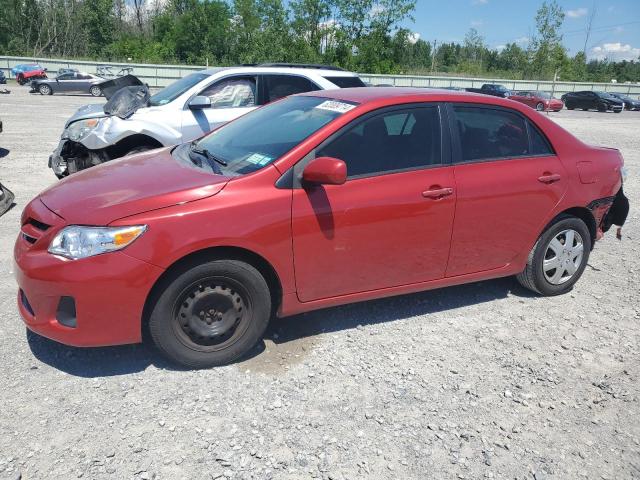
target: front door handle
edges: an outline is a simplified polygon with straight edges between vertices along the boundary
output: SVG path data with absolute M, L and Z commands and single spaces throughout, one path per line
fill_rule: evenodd
M 422 192 L 422 196 L 426 198 L 435 199 L 439 199 L 453 194 L 454 190 L 450 186 L 445 188 L 436 188 L 427 190 Z
M 539 177 L 538 178 L 539 181 L 546 184 L 550 184 L 558 181 L 562 178 L 560 174 L 550 174 L 545 172 L 545 174 Z

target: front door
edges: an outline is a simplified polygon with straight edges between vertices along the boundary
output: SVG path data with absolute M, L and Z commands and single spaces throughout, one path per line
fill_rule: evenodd
M 295 272 L 298 297 L 303 302 L 443 278 L 446 268 L 455 204 L 455 187 L 452 169 L 448 164 L 448 136 L 443 148 L 439 105 L 426 104 L 417 106 L 387 109 L 357 120 L 316 150 L 315 157 L 328 156 L 345 160 L 349 178 L 344 185 L 319 186 L 293 189 L 292 228 Z M 295 168 L 300 175 L 304 161 Z
M 454 148 L 454 170 L 457 188 L 457 202 L 447 277 L 490 270 L 506 266 L 518 255 L 532 247 L 552 211 L 565 193 L 567 182 L 567 174 L 548 141 L 532 123 L 517 112 L 509 109 L 463 105 L 453 106 L 459 140 L 459 148 Z
M 198 95 L 210 97 L 212 107 L 202 109 L 192 110 L 187 107 L 182 112 L 182 125 L 183 143 L 200 137 L 221 125 L 249 112 L 257 107 L 257 84 L 255 76 L 234 76 L 218 80 L 204 89 Z

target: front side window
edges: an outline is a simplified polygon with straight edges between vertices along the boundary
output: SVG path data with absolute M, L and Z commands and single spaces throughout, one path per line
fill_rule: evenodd
M 459 135 L 462 153 L 462 161 L 474 161 L 525 156 L 529 154 L 529 143 L 526 125 L 523 118 L 517 114 L 503 110 L 478 107 L 454 106 L 455 117 Z
M 155 94 L 151 96 L 149 104 L 152 106 L 159 106 L 167 104 L 174 100 L 187 91 L 210 76 L 210 74 L 197 72 L 190 74 L 164 88 Z
M 212 108 L 233 108 L 252 107 L 256 105 L 256 78 L 252 76 L 248 77 L 234 77 L 221 80 L 206 88 L 200 95 L 210 97 Z
M 292 75 L 265 75 L 264 79 L 266 86 L 266 102 L 268 103 L 293 94 L 319 90 L 319 87 L 306 78 Z
M 441 141 L 440 118 L 438 106 L 424 106 L 391 111 L 379 114 L 357 124 L 323 147 L 316 153 L 316 157 L 325 156 L 334 157 L 345 161 L 349 178 L 353 177 L 432 166 L 441 164 Z
M 305 139 L 355 106 L 354 104 L 320 97 L 301 96 L 288 98 L 255 110 L 216 130 L 194 144 L 193 148 L 206 151 L 212 156 L 224 162 L 225 166 L 215 165 L 223 174 L 234 176 L 251 173 L 268 165 L 296 146 Z

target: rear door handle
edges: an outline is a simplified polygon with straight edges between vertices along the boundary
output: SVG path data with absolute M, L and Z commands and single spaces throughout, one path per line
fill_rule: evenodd
M 453 194 L 454 190 L 450 186 L 445 188 L 438 188 L 427 190 L 422 192 L 422 196 L 426 198 L 435 199 L 439 199 Z
M 537 178 L 539 181 L 546 184 L 550 184 L 558 181 L 562 178 L 560 174 L 545 174 Z

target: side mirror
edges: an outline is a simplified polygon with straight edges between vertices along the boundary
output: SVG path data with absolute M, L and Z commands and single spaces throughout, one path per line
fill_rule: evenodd
M 328 157 L 319 157 L 308 164 L 303 170 L 302 177 L 303 182 L 310 184 L 325 185 L 340 185 L 345 183 L 347 178 L 347 167 L 344 161 L 336 158 Z
M 209 97 L 205 96 L 195 96 L 188 104 L 190 110 L 198 110 L 212 107 L 211 106 L 211 101 Z

